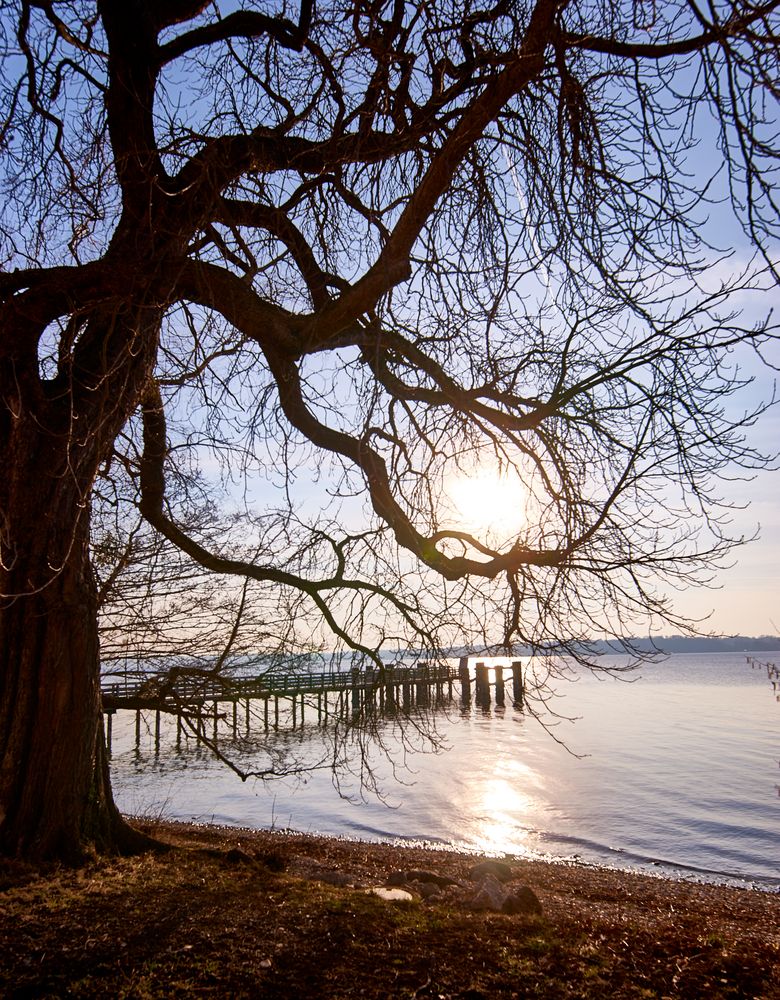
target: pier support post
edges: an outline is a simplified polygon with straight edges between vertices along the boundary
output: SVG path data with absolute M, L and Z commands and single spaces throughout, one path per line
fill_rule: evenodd
M 360 673 L 358 669 L 353 667 L 351 670 L 351 701 L 352 713 L 355 714 L 359 713 L 360 705 L 359 675 Z
M 140 746 L 141 718 L 141 712 L 138 708 L 136 711 L 135 724 L 135 747 L 137 751 Z
M 395 704 L 394 691 L 394 669 L 391 667 L 387 667 L 385 679 L 385 703 L 388 710 L 392 710 Z
M 155 754 L 159 754 L 160 744 L 160 720 L 161 714 L 158 708 L 155 712 Z
M 504 705 L 505 701 L 505 688 L 503 672 L 503 665 L 497 665 L 494 667 L 495 677 L 495 697 L 497 705 Z
M 516 706 L 523 707 L 525 696 L 524 682 L 522 668 L 522 661 L 513 661 L 511 665 L 512 672 L 513 694 L 513 699 Z
M 475 669 L 475 675 L 476 697 L 477 701 L 481 706 L 485 707 L 489 706 L 491 701 L 488 670 L 488 666 L 483 662 L 477 662 Z
M 459 661 L 459 679 L 461 690 L 461 700 L 464 705 L 469 705 L 471 700 L 471 680 L 467 656 L 462 656 Z

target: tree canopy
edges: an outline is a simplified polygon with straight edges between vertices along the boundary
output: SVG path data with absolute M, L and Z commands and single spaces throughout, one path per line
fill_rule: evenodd
M 386 648 L 444 649 L 454 643 L 557 643 L 564 652 L 595 633 L 620 638 L 652 620 L 685 629 L 668 592 L 706 577 L 739 540 L 728 534 L 732 480 L 772 461 L 750 444 L 749 427 L 770 402 L 747 392 L 746 357 L 768 364 L 778 336 L 772 320 L 744 320 L 735 305 L 777 283 L 778 3 L 580 0 L 401 2 L 204 3 L 199 0 L 22 0 L 6 5 L 1 16 L 0 439 L 5 475 L 0 485 L 1 775 L 5 849 L 57 852 L 52 844 L 85 837 L 85 775 L 100 757 L 96 621 L 100 596 L 109 626 L 122 620 L 106 604 L 135 538 L 152 538 L 249 594 L 266 639 L 280 648 L 346 648 L 370 661 Z M 82 743 L 69 797 L 74 829 L 32 833 L 30 817 L 48 793 L 25 762 L 43 709 L 28 692 L 55 690 L 44 709 L 53 738 Z M 453 495 L 458 479 L 500 474 L 520 514 L 510 530 L 464 524 Z M 81 703 L 88 738 L 58 728 L 69 705 Z M 229 523 L 209 505 L 218 487 Z M 97 521 L 89 556 L 89 512 Z

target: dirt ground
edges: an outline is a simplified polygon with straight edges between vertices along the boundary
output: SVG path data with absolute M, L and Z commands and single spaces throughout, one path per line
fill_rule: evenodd
M 171 849 L 130 858 L 99 859 L 80 869 L 35 868 L 14 862 L 0 862 L 0 996 L 12 998 L 76 997 L 363 998 L 440 998 L 444 1000 L 484 1000 L 495 997 L 589 998 L 658 997 L 703 998 L 780 998 L 780 895 L 686 883 L 577 866 L 512 861 L 513 886 L 529 885 L 542 904 L 542 915 L 471 912 L 455 888 L 422 899 L 420 882 L 412 882 L 412 900 L 388 901 L 366 891 L 400 870 L 423 869 L 468 885 L 468 873 L 477 858 L 449 852 L 336 840 L 303 835 L 165 824 L 148 829 Z

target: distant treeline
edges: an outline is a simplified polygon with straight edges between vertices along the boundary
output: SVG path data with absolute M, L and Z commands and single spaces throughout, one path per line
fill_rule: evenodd
M 743 652 L 747 653 L 774 652 L 780 651 L 780 636 L 767 635 L 756 637 L 739 635 L 727 637 L 694 637 L 675 635 L 650 638 L 634 638 L 630 640 L 631 647 L 637 652 L 688 653 L 728 652 L 733 653 Z M 614 642 L 599 640 L 581 644 L 584 652 L 600 654 L 618 654 L 626 652 L 626 648 Z M 521 646 L 514 649 L 514 655 L 531 655 L 535 653 L 550 652 L 555 650 Z M 495 653 L 480 653 L 464 649 L 452 649 L 450 655 L 456 656 L 467 655 L 499 655 Z
M 672 636 L 656 637 L 652 639 L 634 639 L 631 644 L 638 650 L 647 651 L 655 649 L 668 653 L 746 652 L 780 651 L 780 637 L 771 635 L 751 637 L 739 635 L 730 637 L 692 637 L 676 635 Z M 613 643 L 599 641 L 589 644 L 589 648 L 604 652 L 620 652 L 618 646 Z

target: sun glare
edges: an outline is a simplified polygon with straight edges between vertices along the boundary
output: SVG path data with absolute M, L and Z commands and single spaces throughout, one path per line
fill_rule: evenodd
M 470 475 L 452 476 L 447 484 L 446 491 L 456 527 L 482 539 L 505 542 L 519 533 L 526 523 L 524 507 L 525 493 L 522 483 L 516 473 L 500 473 L 496 470 L 483 470 Z
M 522 855 L 530 853 L 529 840 L 531 833 L 528 827 L 530 818 L 539 808 L 539 804 L 532 795 L 520 790 L 522 775 L 516 775 L 511 781 L 498 777 L 488 780 L 482 790 L 481 806 L 476 835 L 478 847 L 486 853 L 501 852 Z M 530 770 L 519 765 L 517 770 L 525 770 L 532 776 Z

